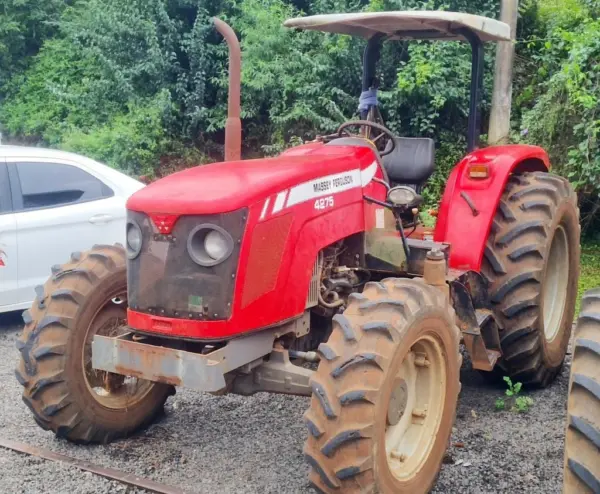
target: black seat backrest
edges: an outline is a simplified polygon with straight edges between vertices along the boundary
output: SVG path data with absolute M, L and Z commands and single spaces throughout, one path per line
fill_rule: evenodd
M 426 138 L 417 138 L 395 137 L 396 147 L 392 153 L 383 157 L 383 164 L 391 181 L 395 183 L 418 185 L 424 183 L 433 173 L 435 166 L 435 143 L 432 139 Z

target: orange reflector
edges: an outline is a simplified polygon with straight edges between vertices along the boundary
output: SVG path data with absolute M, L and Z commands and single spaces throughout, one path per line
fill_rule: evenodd
M 469 167 L 469 177 L 473 179 L 485 179 L 489 177 L 489 169 L 487 165 L 473 165 Z

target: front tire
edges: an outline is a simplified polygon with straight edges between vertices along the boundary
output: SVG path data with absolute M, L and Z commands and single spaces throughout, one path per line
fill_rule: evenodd
M 576 195 L 568 181 L 548 173 L 537 172 L 511 176 L 499 205 L 485 250 L 482 270 L 490 282 L 490 294 L 494 312 L 502 330 L 500 334 L 503 357 L 492 376 L 500 379 L 506 375 L 524 384 L 544 387 L 552 383 L 564 363 L 574 317 L 579 274 L 580 244 L 579 214 Z
M 43 287 L 36 288 L 37 296 L 31 309 L 24 313 L 25 328 L 17 343 L 21 358 L 15 373 L 17 379 L 24 388 L 23 400 L 33 414 L 35 420 L 44 430 L 52 430 L 56 435 L 77 443 L 104 443 L 126 436 L 151 423 L 163 409 L 164 402 L 173 391 L 172 387 L 94 370 L 91 365 L 91 344 L 94 334 L 117 335 L 126 319 L 127 298 L 126 257 L 124 248 L 120 246 L 95 246 L 91 251 L 73 254 L 68 264 L 54 267 L 52 276 Z
M 600 288 L 586 293 L 582 301 L 582 310 L 575 331 L 575 341 L 569 388 L 568 411 L 565 450 L 564 481 L 564 494 L 600 494 Z
M 370 492 L 418 494 L 428 492 L 436 481 L 452 429 L 460 386 L 459 375 L 462 358 L 459 352 L 459 331 L 454 322 L 454 314 L 441 292 L 419 280 L 392 279 L 377 283 L 367 283 L 363 294 L 351 296 L 348 308 L 343 315 L 335 316 L 333 333 L 327 343 L 320 345 L 319 350 L 323 358 L 311 382 L 313 393 L 310 409 L 304 414 L 309 433 L 304 450 L 305 456 L 311 467 L 310 480 L 320 491 L 327 493 L 357 493 Z

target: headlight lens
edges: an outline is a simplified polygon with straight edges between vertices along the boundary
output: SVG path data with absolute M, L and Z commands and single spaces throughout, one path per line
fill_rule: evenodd
M 225 256 L 227 252 L 228 248 L 228 243 L 226 238 L 217 230 L 213 230 L 206 235 L 204 242 L 204 246 L 207 253 L 211 258 L 215 260 L 219 260 Z
M 392 204 L 396 206 L 407 206 L 412 204 L 416 200 L 417 196 L 416 192 L 412 188 L 403 186 L 399 186 L 391 189 L 388 194 L 388 201 Z
M 198 265 L 209 267 L 219 264 L 224 261 L 231 255 L 234 245 L 233 240 L 227 231 L 215 225 L 204 224 L 197 227 L 189 234 L 187 246 L 189 255 Z
M 136 223 L 132 222 L 128 222 L 127 225 L 126 236 L 127 252 L 129 259 L 133 259 L 137 257 L 141 251 L 142 247 L 142 233 L 140 227 Z

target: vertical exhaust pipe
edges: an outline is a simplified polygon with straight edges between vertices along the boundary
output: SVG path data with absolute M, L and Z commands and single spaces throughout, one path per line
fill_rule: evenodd
M 241 142 L 242 132 L 240 115 L 241 99 L 241 50 L 239 41 L 233 29 L 225 22 L 217 18 L 213 18 L 214 23 L 217 30 L 225 39 L 228 45 L 229 51 L 229 79 L 228 102 L 228 116 L 225 127 L 225 161 L 235 161 L 241 159 Z

